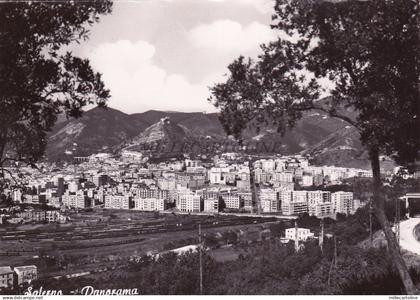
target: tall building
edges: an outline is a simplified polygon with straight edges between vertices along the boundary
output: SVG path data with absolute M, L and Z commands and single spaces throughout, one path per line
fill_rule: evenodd
M 62 197 L 62 204 L 65 206 L 75 208 L 79 208 L 83 209 L 86 208 L 91 207 L 92 203 L 91 202 L 91 198 L 89 198 L 83 190 L 78 190 L 78 191 L 74 193 L 67 191 L 66 192 Z M 55 204 L 59 204 L 56 201 L 55 202 Z
M 322 191 L 316 190 L 318 191 L 308 191 L 307 193 L 308 201 L 308 205 L 310 206 L 315 205 L 319 203 L 331 202 L 331 192 L 327 191 Z
M 307 191 L 281 191 L 280 196 L 282 212 L 285 215 L 296 215 L 306 213 L 308 212 L 308 208 Z
M 260 200 L 262 211 L 266 213 L 273 213 L 280 212 L 281 210 L 278 194 L 274 189 L 262 189 L 261 188 L 259 198 L 260 196 Z
M 252 193 L 250 192 L 238 192 L 238 194 L 240 198 L 241 203 L 243 203 L 244 210 L 245 209 L 251 211 L 252 211 L 253 206 L 252 199 Z
M 240 207 L 240 198 L 237 192 L 229 192 L 229 193 L 225 193 L 222 195 L 222 199 L 224 200 L 226 208 L 235 209 L 239 209 Z
M 218 198 L 206 198 L 208 199 L 204 199 L 204 210 L 205 212 L 216 213 L 219 211 L 219 202 Z
M 176 208 L 181 211 L 186 212 L 198 212 L 202 211 L 202 198 L 201 196 L 191 192 L 183 192 L 178 195 L 178 198 L 176 202 Z
M 332 217 L 334 216 L 333 205 L 331 202 L 326 202 L 322 203 L 318 203 L 309 207 L 309 215 L 313 215 L 319 218 Z
M 319 191 L 308 191 L 308 205 L 309 215 L 312 215 L 316 216 L 320 218 L 328 217 L 332 217 L 334 213 L 333 212 L 333 206 L 331 200 L 331 193 L 328 191 L 321 191 L 317 190 Z
M 287 182 L 292 183 L 293 181 L 293 173 L 288 171 L 284 172 L 277 172 L 273 173 L 273 176 L 272 181 L 275 182 Z
M 60 197 L 63 195 L 65 189 L 64 186 L 64 179 L 63 177 L 59 177 L 58 179 L 57 177 L 57 196 Z
M 282 214 L 287 215 L 292 215 L 294 210 L 293 211 L 292 200 L 292 195 L 293 191 L 291 190 L 283 190 L 279 192 L 279 197 L 281 208 Z
M 338 192 L 332 193 L 331 198 L 333 205 L 333 209 L 334 213 L 348 214 L 352 214 L 354 211 L 354 204 L 353 193 L 351 192 L 346 192 L 340 191 Z
M 20 202 L 22 202 L 22 193 L 20 189 L 17 189 L 13 190 L 13 198 L 12 198 L 14 202 L 22 203 Z

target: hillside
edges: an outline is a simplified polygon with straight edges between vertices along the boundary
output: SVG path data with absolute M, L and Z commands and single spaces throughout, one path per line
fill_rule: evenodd
M 131 151 L 139 151 L 150 150 L 154 152 L 180 152 L 175 149 L 181 149 L 180 145 L 192 141 L 193 135 L 180 125 L 175 123 L 168 117 L 164 117 L 154 124 L 148 127 L 141 133 L 125 143 L 123 149 Z
M 47 158 L 52 161 L 66 159 L 70 159 L 74 156 L 83 156 L 99 152 L 117 152 L 122 149 L 139 150 L 144 149 L 146 145 L 160 143 L 160 151 L 168 151 L 175 144 L 179 145 L 182 143 L 195 146 L 194 151 L 198 152 L 204 149 L 210 143 L 226 144 L 227 140 L 230 145 L 235 144 L 226 135 L 216 113 L 210 114 L 196 113 L 168 112 L 152 110 L 143 113 L 127 114 L 111 108 L 105 109 L 95 108 L 88 111 L 79 119 L 62 120 L 54 128 L 49 137 L 49 142 L 47 150 Z M 283 137 L 273 128 L 268 126 L 264 127 L 258 132 L 249 127 L 243 134 L 244 142 L 255 147 L 257 151 L 273 153 L 290 154 L 301 153 L 313 156 L 315 163 L 348 166 L 367 167 L 366 155 L 362 151 L 357 132 L 350 128 L 342 121 L 328 116 L 324 113 L 307 112 L 292 130 L 287 130 Z M 183 148 L 179 147 L 177 153 Z
M 105 109 L 99 108 L 95 108 L 84 113 L 82 117 L 78 119 L 71 119 L 63 121 L 57 124 L 49 136 L 49 141 L 46 153 L 48 159 L 53 160 L 63 159 L 67 156 L 78 156 L 89 155 L 96 152 L 104 151 L 108 151 L 128 138 L 135 136 L 140 131 L 144 130 L 149 124 L 139 119 L 133 119 L 128 115 L 117 110 L 109 108 Z

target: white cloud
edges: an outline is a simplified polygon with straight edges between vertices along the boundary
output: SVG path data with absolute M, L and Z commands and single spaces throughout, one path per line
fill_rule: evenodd
M 264 14 L 274 12 L 273 10 L 274 4 L 274 0 L 209 0 L 207 1 L 214 2 L 221 2 L 237 4 L 246 5 L 250 5 L 252 6 L 259 11 Z
M 209 2 L 221 3 L 232 4 L 247 6 L 251 6 L 252 8 L 256 9 L 261 13 L 265 14 L 272 13 L 274 12 L 273 8 L 275 3 L 275 0 L 206 0 Z M 162 0 L 160 1 L 172 3 L 183 1 L 181 0 Z M 136 0 L 132 0 L 129 2 L 136 2 Z M 159 0 L 155 0 L 153 1 L 157 1 Z
M 139 112 L 150 109 L 191 111 L 214 110 L 214 107 L 207 103 L 207 98 L 209 94 L 206 82 L 195 84 L 191 84 L 183 75 L 177 74 L 169 74 L 162 68 L 153 63 L 153 59 L 156 49 L 152 44 L 144 41 L 133 42 L 126 40 L 121 40 L 114 43 L 108 43 L 102 44 L 95 48 L 88 55 L 94 68 L 103 74 L 103 78 L 107 87 L 111 90 L 112 98 L 109 104 L 112 107 L 131 113 Z
M 259 50 L 259 45 L 266 42 L 276 39 L 276 34 L 268 26 L 255 22 L 251 23 L 247 26 L 243 26 L 239 23 L 231 20 L 218 20 L 212 23 L 200 25 L 189 31 L 188 37 L 193 46 L 199 49 L 204 50 L 215 51 L 219 53 L 233 53 L 237 54 L 244 53 L 255 52 Z

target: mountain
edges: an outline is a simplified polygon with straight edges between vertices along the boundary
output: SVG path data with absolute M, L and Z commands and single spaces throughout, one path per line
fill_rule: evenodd
M 185 128 L 174 122 L 168 117 L 164 117 L 154 124 L 148 127 L 138 135 L 130 140 L 125 142 L 122 148 L 129 151 L 141 151 L 150 150 L 155 153 L 162 152 L 175 152 L 176 144 L 182 145 L 181 144 L 193 141 L 193 135 Z M 181 149 L 179 145 L 177 149 Z
M 169 112 L 153 110 L 142 113 L 128 114 L 109 108 L 95 108 L 88 111 L 79 119 L 63 120 L 55 126 L 49 136 L 49 142 L 46 155 L 49 160 L 57 160 L 68 159 L 74 156 L 83 156 L 99 152 L 117 152 L 123 149 L 134 151 L 140 151 L 151 145 L 161 145 L 154 152 L 164 151 L 183 152 L 193 151 L 198 152 L 205 151 L 210 142 L 218 146 L 213 149 L 223 151 L 230 151 L 226 148 L 226 141 L 232 146 L 234 142 L 227 137 L 216 113 L 209 114 L 199 113 Z M 367 162 L 359 141 L 359 137 L 356 131 L 347 127 L 345 122 L 328 116 L 324 113 L 312 112 L 307 112 L 292 130 L 287 130 L 284 136 L 277 133 L 275 128 L 268 126 L 264 127 L 258 132 L 249 127 L 243 134 L 244 144 L 253 145 L 257 151 L 274 153 L 289 154 L 301 153 L 311 155 L 314 159 L 314 163 L 321 164 L 356 166 L 366 166 Z M 190 145 L 187 147 L 174 149 L 175 145 Z
M 327 137 L 311 147 L 302 151 L 302 154 L 309 154 L 314 158 L 313 163 L 319 165 L 333 165 L 347 167 L 362 168 L 366 169 L 370 167 L 367 154 L 360 141 L 360 135 L 354 127 L 346 126 L 334 132 L 327 136 Z
M 132 118 L 142 120 L 150 124 L 154 124 L 158 122 L 163 118 L 168 117 L 170 118 L 171 122 L 179 125 L 184 127 L 189 130 L 192 134 L 204 136 L 210 135 L 217 136 L 225 136 L 223 128 L 218 119 L 218 115 L 215 113 L 206 114 L 198 112 L 187 113 L 181 112 L 167 112 L 161 111 L 151 110 L 143 113 L 131 114 Z
M 146 128 L 149 124 L 139 119 L 135 119 L 126 114 L 114 109 L 108 108 L 93 108 L 83 114 L 81 118 L 62 121 L 55 126 L 50 134 L 46 153 L 48 160 L 56 160 L 65 159 L 67 155 L 74 156 L 83 156 L 102 151 L 109 151 L 127 139 L 133 137 Z

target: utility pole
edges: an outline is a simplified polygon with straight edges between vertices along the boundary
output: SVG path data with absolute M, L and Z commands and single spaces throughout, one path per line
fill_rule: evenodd
M 373 234 L 372 230 L 373 232 L 372 220 L 373 210 L 372 203 L 372 199 L 370 199 L 369 206 L 369 225 L 370 241 L 372 247 L 373 245 Z
M 324 233 L 324 223 L 322 218 L 320 222 L 321 228 L 321 230 L 319 238 L 319 246 L 322 253 L 323 253 L 323 249 Z
M 203 274 L 202 257 L 202 247 L 201 230 L 201 224 L 200 222 L 198 226 L 199 236 L 199 269 L 200 275 L 199 273 L 200 279 L 200 295 L 204 294 L 203 293 Z
M 295 251 L 298 252 L 299 250 L 298 232 L 298 228 L 297 221 L 295 221 Z
M 257 214 L 259 214 L 260 213 L 259 208 L 259 204 L 258 202 L 256 189 L 255 182 L 254 164 L 256 160 L 256 159 L 249 155 L 248 160 L 250 175 L 250 183 L 252 208 L 252 212 L 253 214 L 255 213 L 255 209 L 254 205 L 256 205 L 257 210 Z
M 337 268 L 337 248 L 336 241 L 336 237 L 334 234 L 334 254 L 331 262 L 329 271 L 328 275 L 328 279 L 327 282 L 328 286 L 330 286 L 331 278 L 331 276 L 333 268 Z
M 337 267 L 337 244 L 336 235 L 334 235 L 334 265 L 336 269 Z

